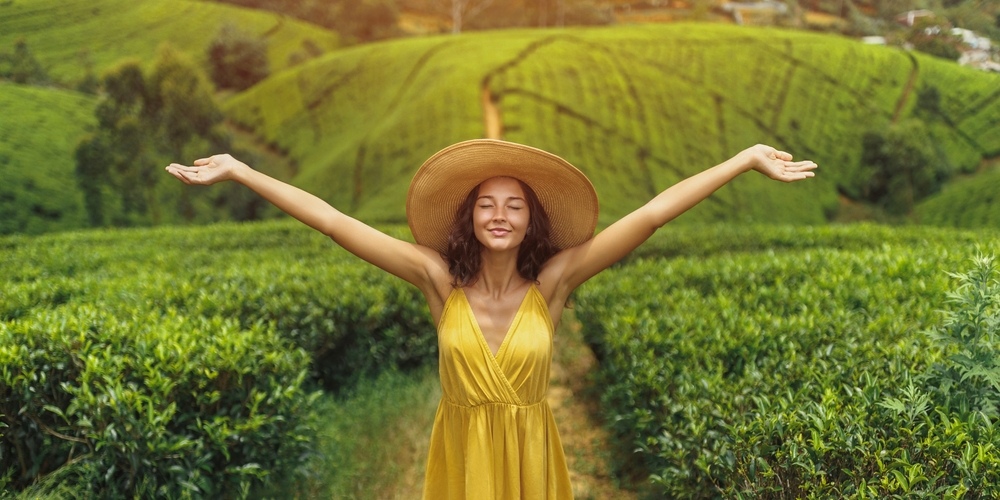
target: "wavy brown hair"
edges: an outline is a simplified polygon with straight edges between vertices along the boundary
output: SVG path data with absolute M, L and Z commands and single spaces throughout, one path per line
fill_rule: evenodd
M 484 247 L 476 237 L 473 222 L 473 214 L 481 184 L 473 188 L 458 209 L 448 239 L 448 246 L 445 255 L 453 280 L 452 287 L 464 287 L 475 283 L 482 266 L 481 254 Z M 559 250 L 551 243 L 550 232 L 550 221 L 535 192 L 525 183 L 518 179 L 514 179 L 521 185 L 529 210 L 530 217 L 524 239 L 519 248 L 517 258 L 517 270 L 520 276 L 527 280 L 537 282 L 537 277 L 543 264 Z

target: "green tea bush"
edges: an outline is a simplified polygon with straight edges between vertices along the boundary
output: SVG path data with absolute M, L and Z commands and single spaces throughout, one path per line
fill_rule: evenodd
M 13 473 L 14 485 L 24 486 L 64 465 L 77 464 L 80 482 L 89 484 L 96 497 L 130 496 L 137 491 L 152 495 L 221 497 L 268 474 L 293 471 L 301 454 L 308 450 L 308 411 L 312 397 L 302 389 L 310 358 L 304 350 L 292 348 L 265 323 L 244 330 L 233 320 L 217 317 L 193 317 L 122 308 L 112 313 L 87 305 L 39 311 L 18 321 L 0 324 L 0 408 L 6 427 L 0 440 L 0 468 Z
M 391 367 L 416 368 L 436 358 L 436 341 L 427 310 L 416 289 L 356 259 L 323 236 L 292 220 L 257 224 L 146 230 L 107 230 L 0 239 L 0 423 L 0 470 L 13 471 L 12 482 L 18 489 L 57 470 L 81 484 L 94 482 L 97 496 L 187 495 L 210 498 L 240 494 L 257 479 L 308 472 L 309 455 L 315 451 L 310 424 L 310 389 L 321 383 L 332 391 L 349 390 L 359 380 Z M 404 231 L 389 227 L 389 232 L 404 238 Z
M 991 415 L 946 405 L 921 377 L 945 356 L 921 332 L 936 324 L 949 282 L 942 269 L 956 269 L 962 258 L 956 245 L 972 240 L 996 242 L 996 236 L 919 228 L 859 228 L 790 229 L 711 230 L 701 239 L 722 253 L 697 248 L 674 260 L 641 258 L 600 275 L 577 291 L 577 315 L 601 362 L 598 380 L 605 419 L 619 442 L 622 472 L 649 476 L 651 496 L 678 498 L 927 498 L 988 497 L 1000 494 L 1000 438 Z M 743 238 L 746 251 L 728 243 Z M 767 249 L 767 241 L 788 241 Z

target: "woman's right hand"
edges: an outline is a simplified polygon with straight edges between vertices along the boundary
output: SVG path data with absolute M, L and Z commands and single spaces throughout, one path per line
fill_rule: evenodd
M 173 163 L 166 167 L 167 172 L 189 185 L 210 185 L 222 181 L 235 179 L 240 169 L 248 167 L 228 154 L 222 154 L 196 160 L 191 167 Z

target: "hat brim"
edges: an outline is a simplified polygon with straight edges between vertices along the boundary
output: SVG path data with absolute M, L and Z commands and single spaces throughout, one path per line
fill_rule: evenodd
M 533 147 L 494 139 L 478 139 L 458 143 L 441 150 L 426 161 L 415 174 L 409 188 L 406 206 L 408 224 L 416 242 L 442 253 L 446 253 L 448 237 L 457 211 L 472 189 L 487 179 L 500 176 L 517 178 L 533 189 L 550 220 L 552 243 L 560 250 L 579 245 L 592 237 L 597 223 L 599 206 L 596 192 L 588 178 L 570 163 L 555 155 Z

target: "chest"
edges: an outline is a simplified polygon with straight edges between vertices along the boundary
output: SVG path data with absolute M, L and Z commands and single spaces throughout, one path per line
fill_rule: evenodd
M 478 297 L 474 294 L 466 294 L 472 315 L 484 339 L 493 353 L 497 352 L 502 345 L 518 313 L 527 297 L 520 297 L 516 296 L 504 298 L 500 300 L 482 297 Z

